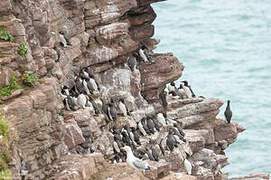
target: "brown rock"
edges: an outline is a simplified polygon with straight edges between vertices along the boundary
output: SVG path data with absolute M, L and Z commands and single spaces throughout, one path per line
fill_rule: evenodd
M 222 120 L 216 120 L 216 125 L 214 129 L 215 140 L 218 141 L 226 140 L 229 144 L 234 143 L 232 142 L 236 141 L 237 136 L 238 132 L 235 124 L 231 123 L 227 123 L 226 121 Z
M 171 81 L 175 80 L 179 77 L 180 77 L 182 73 L 183 67 L 180 63 L 176 57 L 169 53 L 170 54 L 157 54 L 153 56 L 152 60 L 153 61 L 149 64 L 140 65 L 141 78 L 142 90 L 144 95 L 147 100 L 152 100 L 159 99 L 159 95 L 163 89 L 164 86 Z
M 269 180 L 270 176 L 269 174 L 265 173 L 256 173 L 252 174 L 249 174 L 251 175 L 235 178 L 230 178 L 230 180 Z
M 81 144 L 85 141 L 84 137 L 83 137 L 81 129 L 79 128 L 75 120 L 70 120 L 69 123 L 68 123 L 65 125 L 66 129 L 66 133 L 64 137 L 64 141 L 66 145 L 67 145 L 70 150 L 74 148 L 75 148 L 76 145 Z

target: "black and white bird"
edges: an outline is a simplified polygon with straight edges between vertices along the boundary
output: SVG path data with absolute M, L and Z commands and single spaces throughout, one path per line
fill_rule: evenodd
M 132 55 L 128 57 L 128 62 L 127 62 L 129 67 L 133 73 L 134 69 L 135 70 L 137 63 L 136 57 L 133 55 Z
M 166 126 L 166 121 L 164 115 L 162 113 L 158 113 L 157 115 L 157 119 L 159 123 L 163 126 Z
M 183 84 L 180 84 L 178 90 L 177 89 L 177 94 L 181 99 L 185 99 L 188 98 L 188 97 L 184 89 Z
M 155 161 L 159 161 L 159 155 L 153 146 L 151 149 L 152 153 L 152 155 Z
M 185 92 L 188 97 L 189 98 L 196 97 L 191 87 L 188 83 L 188 81 L 184 80 L 186 81 L 181 81 L 184 83 L 184 87 L 183 87 Z
M 84 94 L 80 94 L 77 98 L 77 103 L 81 109 L 82 108 L 85 109 L 87 102 L 87 98 Z
M 78 94 L 84 93 L 85 92 L 82 78 L 78 76 L 75 78 L 75 92 L 76 90 Z
M 119 109 L 122 115 L 126 117 L 127 115 L 127 111 L 126 107 L 124 103 L 124 101 L 122 98 L 119 102 Z
M 100 90 L 99 89 L 98 85 L 95 80 L 96 79 L 91 78 L 88 78 L 87 81 L 87 85 L 88 89 L 92 92 Z
M 227 121 L 229 124 L 231 122 L 232 114 L 232 112 L 230 106 L 230 100 L 227 101 L 227 106 L 225 111 L 224 114 Z
M 171 152 L 175 149 L 173 148 L 177 146 L 177 144 L 176 140 L 173 134 L 173 132 L 170 128 L 168 135 L 167 134 L 166 144 L 168 148 Z
M 183 130 L 179 124 L 175 123 L 174 122 L 174 127 L 177 128 L 177 129 L 182 136 L 184 137 L 185 136 L 185 132 L 184 134 Z
M 72 96 L 67 95 L 64 99 L 63 101 L 64 105 L 67 110 L 72 111 L 76 110 L 75 107 L 76 106 L 73 101 L 71 97 Z
M 167 85 L 168 93 L 172 95 L 172 96 L 176 96 L 177 95 L 176 92 L 176 87 L 174 82 L 171 82 L 168 86 Z
M 132 131 L 134 137 L 134 141 L 139 145 L 141 145 L 140 138 L 140 137 L 137 130 L 133 127 L 131 127 L 131 131 Z
M 141 124 L 142 124 L 145 131 L 148 135 L 151 135 L 151 131 L 150 131 L 148 126 L 147 123 L 147 117 L 146 119 L 145 117 L 141 119 Z
M 117 119 L 117 112 L 114 101 L 112 100 L 110 104 L 109 102 L 109 118 L 114 121 L 118 120 Z
M 96 115 L 98 115 L 100 112 L 98 106 L 91 96 L 89 96 L 89 101 L 92 105 L 94 109 Z
M 142 121 L 142 120 L 138 122 L 137 125 L 137 126 L 139 130 L 143 135 L 143 136 L 147 136 L 147 134 L 143 126 Z
M 165 151 L 162 144 L 163 139 L 161 139 L 159 144 L 158 144 L 162 154 L 165 155 Z
M 62 46 L 65 48 L 68 46 L 71 46 L 72 45 L 69 41 L 65 36 L 64 32 L 59 32 L 60 44 Z
M 192 165 L 186 158 L 184 161 L 184 166 L 188 175 L 191 175 L 192 173 Z
M 147 121 L 146 119 L 147 123 L 147 126 L 150 132 L 153 134 L 155 133 L 155 125 L 153 121 L 150 117 L 147 117 Z
M 54 61 L 59 62 L 61 54 L 59 49 L 56 47 L 52 48 L 55 50 L 57 55 L 57 59 Z
M 146 55 L 145 56 L 145 51 L 144 53 L 143 49 L 140 48 L 138 52 L 140 56 L 143 60 L 145 63 L 149 62 L 149 61 Z

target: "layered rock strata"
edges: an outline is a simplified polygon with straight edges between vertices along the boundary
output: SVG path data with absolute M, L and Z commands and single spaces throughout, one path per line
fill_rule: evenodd
M 237 137 L 244 129 L 235 123 L 228 124 L 223 120 L 216 117 L 223 102 L 214 98 L 194 98 L 182 100 L 166 95 L 167 108 L 165 108 L 165 101 L 160 98 L 166 84 L 179 78 L 184 68 L 177 58 L 169 53 L 155 55 L 152 51 L 160 41 L 151 38 L 155 32 L 152 23 L 156 17 L 155 13 L 150 4 L 161 0 L 146 1 L 142 0 L 74 0 L 70 1 L 58 0 L 34 1 L 0 0 L 0 25 L 14 37 L 14 41 L 10 42 L 0 41 L 0 83 L 1 87 L 7 85 L 11 76 L 19 77 L 26 71 L 30 71 L 41 79 L 43 83 L 37 83 L 34 88 L 24 88 L 20 93 L 4 99 L 1 111 L 13 126 L 18 136 L 18 140 L 10 165 L 15 179 L 104 179 L 108 178 L 119 179 L 217 179 L 228 179 L 226 175 L 222 175 L 221 169 L 228 164 L 224 151 Z M 116 124 L 119 128 L 127 124 L 131 127 L 136 127 L 136 123 L 146 116 L 160 113 L 167 113 L 168 118 L 180 123 L 185 130 L 186 143 L 179 145 L 173 152 L 167 151 L 165 155 L 160 157 L 159 163 L 148 161 L 152 167 L 152 171 L 143 174 L 128 167 L 126 163 L 113 164 L 108 160 L 113 156 L 112 137 L 109 132 L 111 124 L 106 125 L 101 114 L 95 116 L 94 109 L 90 107 L 73 111 L 65 111 L 60 92 L 63 85 L 70 87 L 74 86 L 74 78 L 83 67 L 87 67 L 94 75 L 97 82 L 100 86 L 100 91 L 95 97 L 95 101 L 103 100 L 107 102 L 111 99 L 118 100 L 122 98 L 129 112 L 127 117 L 119 116 Z M 148 47 L 149 63 L 141 62 L 133 72 L 127 65 L 127 60 L 129 56 L 138 51 L 140 43 Z M 161 132 L 147 137 L 141 137 L 142 146 L 147 146 L 149 139 L 158 140 L 165 138 L 169 127 L 164 127 Z M 63 32 L 72 45 L 67 47 L 61 47 L 59 32 Z M 192 175 L 187 175 L 183 163 L 186 158 L 192 163 Z M 18 48 L 22 42 L 29 50 L 25 57 L 18 54 Z

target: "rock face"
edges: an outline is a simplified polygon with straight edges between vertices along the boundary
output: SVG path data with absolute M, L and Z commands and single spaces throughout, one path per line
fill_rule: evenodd
M 0 112 L 5 115 L 12 125 L 18 137 L 10 165 L 14 179 L 105 179 L 110 178 L 122 180 L 135 179 L 155 179 L 159 178 L 164 180 L 183 179 L 191 180 L 198 179 L 228 179 L 220 170 L 229 163 L 223 151 L 237 139 L 237 134 L 246 130 L 235 123 L 228 123 L 216 117 L 223 102 L 215 98 L 192 98 L 183 100 L 164 94 L 164 100 L 160 99 L 166 84 L 179 78 L 182 74 L 184 67 L 171 53 L 159 54 L 152 53 L 159 41 L 150 38 L 154 35 L 154 27 L 152 23 L 157 16 L 149 4 L 163 0 L 74 0 L 70 1 L 60 0 L 33 1 L 0 0 L 0 25 L 15 38 L 11 43 L 0 39 L 0 87 L 6 86 L 11 76 L 19 77 L 26 71 L 30 71 L 41 79 L 43 83 L 37 83 L 34 88 L 21 90 L 8 97 L 0 99 L 4 102 Z M 70 88 L 74 86 L 74 79 L 85 66 L 92 72 L 99 86 L 99 92 L 91 94 L 101 113 L 103 103 L 109 103 L 111 99 L 116 102 L 123 101 L 127 108 L 128 116 L 118 116 L 116 127 L 120 128 L 125 125 L 136 127 L 138 122 L 143 118 L 161 113 L 167 114 L 167 118 L 180 124 L 184 128 L 186 143 L 180 143 L 171 153 L 167 148 L 164 155 L 160 152 L 160 162 L 148 161 L 153 170 L 142 173 L 131 168 L 125 163 L 113 164 L 109 161 L 115 153 L 112 146 L 113 136 L 110 130 L 114 123 L 106 124 L 102 113 L 95 114 L 95 109 L 91 106 L 73 111 L 65 110 L 61 93 L 61 89 L 64 85 Z M 165 144 L 164 140 L 171 126 L 166 124 L 160 131 L 146 137 L 140 137 L 142 149 L 150 146 L 150 140 Z M 127 63 L 127 58 L 136 53 L 142 45 L 146 46 L 144 52 L 149 62 L 138 61 L 135 69 L 131 70 Z M 18 48 L 21 43 L 25 44 L 28 50 L 26 57 L 18 54 Z M 64 33 L 65 38 L 71 43 L 66 47 L 61 46 L 60 33 Z M 192 164 L 192 174 L 187 174 L 184 164 L 185 159 Z M 239 179 L 253 179 L 254 176 Z

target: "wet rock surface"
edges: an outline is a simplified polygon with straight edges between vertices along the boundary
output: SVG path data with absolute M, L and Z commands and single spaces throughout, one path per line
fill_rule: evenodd
M 97 1 L 87 0 L 74 0 L 69 2 L 62 0 L 34 1 L 35 0 L 23 1 L 0 0 L 0 23 L 15 39 L 11 42 L 0 40 L 0 87 L 9 84 L 9 78 L 13 75 L 19 78 L 27 70 L 43 80 L 33 87 L 15 92 L 10 97 L 6 97 L 0 112 L 7 117 L 19 138 L 10 165 L 15 179 L 117 179 L 121 180 L 136 179 L 190 180 L 203 179 L 229 179 L 220 170 L 228 164 L 224 151 L 230 144 L 235 142 L 239 133 L 246 130 L 234 122 L 228 123 L 217 116 L 224 101 L 214 98 L 203 98 L 197 97 L 182 99 L 165 93 L 165 88 L 167 84 L 181 77 L 184 67 L 172 53 L 156 54 L 151 52 L 160 41 L 151 38 L 154 32 L 153 22 L 156 15 L 150 4 L 161 0 L 144 1 L 140 0 L 101 0 Z M 135 170 L 126 164 L 125 159 L 116 161 L 116 151 L 113 146 L 114 134 L 112 128 L 122 131 L 126 124 L 130 129 L 138 127 L 143 118 L 152 119 L 153 123 L 159 121 L 159 129 L 139 137 L 140 144 L 135 143 L 136 149 L 156 150 L 160 161 L 146 160 L 151 167 L 150 171 Z M 92 102 L 83 106 L 76 104 L 74 109 L 67 106 L 64 101 L 69 95 L 63 95 L 62 90 L 65 85 L 70 93 L 75 86 L 79 89 L 76 80 L 83 68 L 87 68 L 100 89 L 87 93 L 81 93 L 88 101 L 93 100 L 97 106 L 97 110 Z M 177 141 L 172 150 L 168 146 L 167 139 L 175 123 L 183 129 L 184 135 L 174 134 L 173 138 Z M 112 112 L 109 117 L 110 122 L 106 122 L 106 114 L 102 105 L 111 105 L 112 101 L 116 109 L 116 120 L 112 120 Z M 238 179 L 269 179 L 268 175 L 262 174 L 257 174 Z M 18 47 L 23 42 L 28 50 L 26 56 L 21 56 L 18 52 Z M 136 63 L 132 66 L 127 60 L 132 57 L 136 58 Z M 126 113 L 120 108 L 120 101 L 125 105 Z M 161 123 L 162 112 L 166 117 L 165 124 Z M 187 170 L 187 161 L 192 166 L 191 173 Z M 155 145 L 159 143 L 164 148 L 164 152 Z M 79 94 L 70 96 L 77 99 Z

